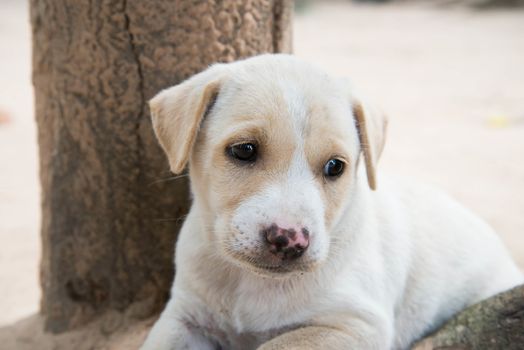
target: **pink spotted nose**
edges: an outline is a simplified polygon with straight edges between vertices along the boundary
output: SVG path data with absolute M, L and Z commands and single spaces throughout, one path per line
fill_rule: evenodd
M 298 258 L 305 252 L 309 245 L 309 232 L 306 228 L 300 227 L 282 228 L 273 223 L 271 226 L 264 230 L 262 232 L 269 246 L 269 251 L 274 254 L 281 257 L 284 260 L 290 260 Z

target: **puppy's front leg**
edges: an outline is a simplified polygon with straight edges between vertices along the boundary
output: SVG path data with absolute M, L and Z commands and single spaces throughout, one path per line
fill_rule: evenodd
M 319 349 L 328 350 L 352 349 L 365 350 L 386 349 L 384 342 L 380 335 L 376 336 L 365 336 L 354 334 L 330 327 L 316 326 L 308 326 L 291 331 L 280 335 L 261 345 L 257 350 L 315 350 Z
M 194 349 L 205 350 L 213 350 L 217 348 L 216 344 L 207 338 L 196 329 L 180 321 L 173 306 L 171 300 L 151 330 L 140 350 L 190 350 Z

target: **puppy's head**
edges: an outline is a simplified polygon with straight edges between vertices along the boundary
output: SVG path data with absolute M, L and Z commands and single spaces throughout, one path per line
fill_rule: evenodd
M 155 132 L 168 157 L 172 172 L 181 173 L 189 161 L 195 210 L 199 211 L 210 245 L 230 261 L 256 272 L 273 275 L 312 270 L 327 258 L 337 223 L 350 204 L 353 190 L 360 185 L 376 189 L 375 168 L 384 143 L 385 120 L 381 114 L 373 112 L 354 96 L 346 84 L 288 55 L 265 55 L 226 65 L 216 65 L 178 85 L 161 92 L 150 101 Z M 367 184 L 357 176 L 359 153 L 363 153 L 367 176 Z

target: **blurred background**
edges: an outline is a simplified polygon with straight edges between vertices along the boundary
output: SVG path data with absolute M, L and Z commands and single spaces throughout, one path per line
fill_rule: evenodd
M 443 188 L 490 223 L 500 235 L 521 267 L 524 268 L 524 8 L 514 7 L 518 0 L 477 0 L 449 1 L 354 2 L 346 1 L 297 1 L 294 23 L 294 53 L 336 75 L 346 76 L 390 116 L 390 128 L 379 172 L 407 175 Z M 40 253 L 39 220 L 39 186 L 36 130 L 33 112 L 33 93 L 31 83 L 31 53 L 28 3 L 20 0 L 0 0 L 0 311 L 0 326 L 11 323 L 38 310 L 40 291 L 38 272 Z

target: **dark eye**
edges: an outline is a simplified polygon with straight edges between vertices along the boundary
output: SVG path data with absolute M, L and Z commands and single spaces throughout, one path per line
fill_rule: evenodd
M 341 175 L 343 173 L 344 169 L 344 162 L 338 159 L 330 159 L 325 165 L 323 171 L 325 176 L 328 177 L 337 177 Z
M 255 144 L 251 143 L 245 143 L 241 144 L 237 144 L 229 147 L 229 152 L 230 156 L 238 160 L 245 162 L 255 162 L 257 155 L 257 148 Z

